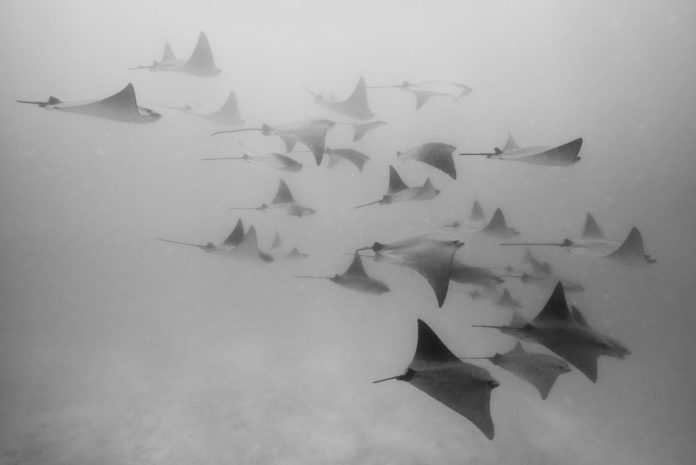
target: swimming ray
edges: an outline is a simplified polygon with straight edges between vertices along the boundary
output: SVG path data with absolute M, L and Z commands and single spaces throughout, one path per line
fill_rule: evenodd
M 649 255 L 645 254 L 643 241 L 640 232 L 637 228 L 633 227 L 624 241 L 624 242 L 617 246 L 615 242 L 606 240 L 582 241 L 574 241 L 567 238 L 559 243 L 550 242 L 520 243 L 504 243 L 498 244 L 504 246 L 550 246 L 563 248 L 570 252 L 580 255 L 584 255 L 596 258 L 605 258 L 625 265 L 638 266 L 656 263 L 656 260 Z
M 473 206 L 472 205 L 472 210 L 469 218 L 473 221 L 480 221 L 485 219 L 485 214 L 478 200 L 475 200 Z
M 307 89 L 314 97 L 316 103 L 334 112 L 360 120 L 366 120 L 372 118 L 374 115 L 369 108 L 364 80 L 361 76 L 353 92 L 346 100 L 340 101 L 336 101 L 328 99 Z
M 34 101 L 29 101 L 17 100 L 18 103 L 34 104 L 42 108 L 53 109 L 66 112 L 130 123 L 147 123 L 156 121 L 162 118 L 160 114 L 150 109 L 138 106 L 133 85 L 129 83 L 121 90 L 115 94 L 103 99 L 84 102 L 64 102 L 52 96 L 46 102 Z
M 526 351 L 518 341 L 513 349 L 503 354 L 497 353 L 491 357 L 480 357 L 486 359 L 495 365 L 510 372 L 533 385 L 539 392 L 542 399 L 546 399 L 551 389 L 560 375 L 571 371 L 567 362 L 557 357 L 545 354 L 537 353 L 531 353 Z M 479 357 L 466 357 L 465 359 L 475 359 Z
M 619 358 L 623 358 L 628 352 L 623 346 L 617 345 L 615 340 L 602 335 L 583 324 L 574 317 L 567 305 L 562 283 L 558 282 L 551 296 L 541 311 L 531 323 L 517 322 L 518 326 L 495 326 L 473 325 L 479 327 L 496 328 L 506 334 L 541 344 L 564 359 L 577 368 L 593 382 L 597 381 L 597 360 L 600 355 L 606 355 Z
M 529 283 L 543 286 L 548 284 L 552 285 L 559 281 L 561 281 L 566 292 L 580 292 L 585 290 L 584 286 L 578 283 L 561 276 L 555 272 L 549 263 L 545 262 L 541 262 L 534 257 L 529 249 L 526 249 L 522 264 L 528 264 L 530 268 L 529 272 L 524 272 L 519 278 L 524 283 Z
M 302 252 L 296 247 L 295 247 L 284 257 L 288 260 L 296 259 L 300 259 L 309 257 L 309 254 Z
M 236 246 L 240 244 L 244 239 L 246 234 L 245 233 L 243 224 L 241 219 L 239 219 L 234 229 L 226 239 L 223 243 L 223 245 L 228 246 Z
M 164 106 L 170 108 L 177 109 L 186 113 L 205 119 L 232 126 L 240 126 L 245 122 L 241 117 L 237 100 L 236 95 L 232 90 L 228 95 L 226 102 L 217 110 L 212 112 L 202 112 L 194 110 L 189 104 L 182 107 Z
M 505 281 L 486 268 L 468 266 L 461 261 L 455 258 L 452 264 L 452 268 L 450 278 L 452 281 L 464 284 L 469 284 L 482 286 L 491 288 Z
M 360 256 L 356 250 L 352 263 L 342 275 L 337 274 L 332 277 L 295 275 L 299 278 L 325 279 L 352 290 L 373 294 L 382 294 L 390 291 L 390 288 L 383 282 L 370 277 L 365 270 Z
M 427 280 L 435 293 L 439 308 L 443 305 L 447 295 L 452 269 L 452 265 L 456 251 L 464 244 L 459 241 L 446 241 L 424 235 L 412 238 L 400 240 L 387 244 L 376 242 L 371 246 L 362 248 L 357 250 L 373 250 L 375 261 L 382 261 L 407 267 L 417 272 Z
M 266 253 L 260 251 L 258 245 L 258 241 L 255 228 L 251 226 L 244 237 L 244 239 L 235 247 L 229 251 L 229 254 L 235 257 L 254 260 L 259 259 L 263 261 L 274 261 L 273 257 Z
M 393 379 L 407 382 L 471 421 L 487 438 L 492 440 L 494 436 L 494 426 L 490 412 L 490 402 L 491 390 L 500 385 L 485 369 L 459 360 L 444 344 L 428 325 L 419 318 L 418 323 L 418 339 L 415 354 L 404 374 L 390 378 L 375 381 L 375 383 Z
M 512 237 L 518 235 L 519 233 L 516 229 L 508 227 L 504 216 L 501 209 L 497 208 L 489 222 L 480 232 L 497 237 Z
M 251 164 L 279 170 L 280 171 L 291 172 L 295 173 L 301 171 L 303 165 L 286 155 L 275 152 L 263 152 L 251 149 L 240 143 L 240 145 L 245 151 L 244 155 L 237 157 L 211 157 L 201 159 L 204 161 L 231 160 L 241 160 Z
M 285 144 L 288 152 L 292 151 L 296 142 L 304 143 L 312 152 L 315 158 L 317 165 L 320 165 L 325 151 L 325 141 L 328 130 L 332 128 L 336 123 L 332 121 L 323 119 L 310 119 L 303 121 L 280 125 L 272 127 L 265 124 L 257 128 L 247 128 L 214 132 L 210 135 L 248 131 L 260 131 L 264 135 L 275 135 L 281 137 Z
M 329 168 L 334 166 L 342 160 L 346 160 L 356 166 L 362 174 L 364 164 L 371 159 L 366 155 L 356 150 L 347 148 L 340 148 L 336 149 L 326 148 L 325 152 L 329 157 Z
M 438 142 L 430 142 L 403 152 L 397 151 L 397 157 L 406 160 L 416 160 L 430 165 L 448 174 L 452 179 L 456 179 L 457 176 L 452 154 L 456 147 L 452 145 Z
M 354 207 L 355 209 L 364 207 L 375 204 L 383 205 L 401 202 L 428 200 L 440 195 L 440 190 L 435 189 L 429 177 L 422 186 L 418 186 L 410 187 L 405 184 L 394 167 L 390 165 L 390 176 L 387 194 L 383 195 L 382 199 L 364 204 Z
M 269 205 L 265 203 L 258 207 L 231 207 L 230 210 L 255 210 L 272 213 L 300 217 L 312 214 L 316 212 L 316 210 L 298 204 L 291 193 L 285 181 L 281 179 L 275 196 Z
M 201 30 L 195 48 L 191 55 L 187 60 L 183 59 L 176 59 L 167 42 L 161 63 L 155 60 L 151 66 L 138 66 L 129 69 L 148 69 L 151 71 L 158 71 L 177 72 L 204 77 L 210 77 L 217 76 L 222 71 L 216 68 L 211 48 L 207 37 L 205 33 Z
M 416 98 L 416 110 L 420 109 L 423 105 L 433 97 L 438 96 L 448 97 L 456 102 L 462 97 L 467 95 L 472 92 L 471 88 L 463 84 L 451 81 L 441 80 L 430 80 L 413 83 L 404 80 L 400 85 L 376 86 L 367 86 L 367 88 L 399 88 L 405 91 L 411 92 Z
M 503 151 L 496 147 L 494 152 L 486 153 L 461 153 L 458 155 L 467 156 L 484 156 L 491 159 L 526 162 L 531 164 L 551 166 L 566 166 L 571 165 L 580 160 L 578 154 L 582 146 L 583 140 L 581 137 L 559 146 L 553 147 L 542 146 L 519 148 L 510 135 Z

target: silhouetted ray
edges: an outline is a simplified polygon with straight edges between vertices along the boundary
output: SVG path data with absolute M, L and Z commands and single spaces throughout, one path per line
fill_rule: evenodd
M 497 353 L 492 357 L 482 357 L 489 360 L 494 364 L 512 373 L 533 385 L 539 392 L 542 399 L 546 399 L 558 376 L 571 370 L 567 362 L 559 358 L 547 354 L 533 353 L 526 352 L 519 342 L 518 342 L 513 349 L 506 353 L 502 354 Z M 467 357 L 466 359 L 474 359 L 479 357 Z
M 513 228 L 508 227 L 504 216 L 500 208 L 495 210 L 494 214 L 489 222 L 481 231 L 486 234 L 497 237 L 512 237 L 517 235 L 520 233 Z
M 387 123 L 383 121 L 372 121 L 374 122 L 360 123 L 348 123 L 353 127 L 354 131 L 353 141 L 356 142 L 358 141 L 369 131 Z
M 210 135 L 214 135 L 246 131 L 260 131 L 265 135 L 276 135 L 282 138 L 286 146 L 287 152 L 293 151 L 296 142 L 304 143 L 312 152 L 315 158 L 317 165 L 321 164 L 325 150 L 325 142 L 327 131 L 337 123 L 329 120 L 319 119 L 311 119 L 304 121 L 276 126 L 272 127 L 264 124 L 259 128 L 250 128 L 222 131 L 215 132 Z
M 243 224 L 241 219 L 239 219 L 233 230 L 221 244 L 216 246 L 211 241 L 204 244 L 199 244 L 177 241 L 161 238 L 157 238 L 157 240 L 187 246 L 196 247 L 208 253 L 213 253 L 239 257 L 259 259 L 266 262 L 273 261 L 273 257 L 266 253 L 259 250 L 255 231 L 252 226 L 245 235 Z
M 414 357 L 403 375 L 376 381 L 376 383 L 392 379 L 406 381 L 469 420 L 482 431 L 487 438 L 492 440 L 494 436 L 494 427 L 490 412 L 490 400 L 491 390 L 500 384 L 485 369 L 461 361 L 449 350 L 428 325 L 418 319 L 418 340 Z
M 406 160 L 416 160 L 430 165 L 448 174 L 451 178 L 456 179 L 456 168 L 453 159 L 452 154 L 456 147 L 448 144 L 436 142 L 431 142 L 408 150 L 404 152 L 397 151 L 397 157 Z
M 379 86 L 367 86 L 367 88 L 398 88 L 413 93 L 416 98 L 416 109 L 420 109 L 423 105 L 433 97 L 438 96 L 448 97 L 456 102 L 462 97 L 467 95 L 472 92 L 472 89 L 463 84 L 455 82 L 442 80 L 430 80 L 414 83 L 403 81 L 401 85 Z
M 183 107 L 165 106 L 168 108 L 176 109 L 195 116 L 227 125 L 234 126 L 239 126 L 245 123 L 241 116 L 237 100 L 235 93 L 231 90 L 225 103 L 218 110 L 211 112 L 203 112 L 195 110 L 189 105 Z
M 591 213 L 587 213 L 585 222 L 583 230 L 581 234 L 581 239 L 600 239 L 605 236 L 594 218 Z
M 288 250 L 288 249 L 283 242 L 279 234 L 276 232 L 275 236 L 270 249 L 270 254 L 275 257 L 284 256 L 285 259 L 296 259 L 305 258 L 310 255 L 300 251 L 297 247 L 293 247 L 292 250 Z
M 279 183 L 278 189 L 274 198 L 270 204 L 263 204 L 258 207 L 232 207 L 231 210 L 255 210 L 272 213 L 300 217 L 312 214 L 316 212 L 316 210 L 299 205 L 294 199 L 286 183 L 281 179 Z
M 504 280 L 486 268 L 466 266 L 462 261 L 455 258 L 452 264 L 452 268 L 450 278 L 451 280 L 459 283 L 477 285 L 487 287 L 493 287 L 505 281 Z
M 216 68 L 212 52 L 206 34 L 201 30 L 196 46 L 188 60 L 176 59 L 170 49 L 169 44 L 165 44 L 165 49 L 161 63 L 155 60 L 151 66 L 139 66 L 129 69 L 148 69 L 152 71 L 159 71 L 178 72 L 197 76 L 210 77 L 217 75 L 222 71 Z
M 440 194 L 440 190 L 434 188 L 429 178 L 425 182 L 421 187 L 408 187 L 403 181 L 393 166 L 390 165 L 390 176 L 388 190 L 387 194 L 383 195 L 382 199 L 361 205 L 355 207 L 356 209 L 375 204 L 383 205 L 401 202 L 412 201 L 428 200 L 433 198 Z
M 34 101 L 28 101 L 18 100 L 19 103 L 35 104 L 42 108 L 52 109 L 72 113 L 124 122 L 137 123 L 147 123 L 156 121 L 162 118 L 160 114 L 150 109 L 138 106 L 133 85 L 129 83 L 126 87 L 112 96 L 99 100 L 83 102 L 64 102 L 52 96 L 46 102 Z
M 296 259 L 300 259 L 309 257 L 309 254 L 302 252 L 296 247 L 294 247 L 286 256 L 285 258 L 289 260 Z
M 346 160 L 354 165 L 362 172 L 365 163 L 371 159 L 368 156 L 356 150 L 347 148 L 332 149 L 326 148 L 325 152 L 329 157 L 329 162 L 328 167 L 331 168 L 341 161 Z
M 339 285 L 356 291 L 373 294 L 382 294 L 390 291 L 389 287 L 381 281 L 370 277 L 365 270 L 360 256 L 356 250 L 352 263 L 342 275 L 337 274 L 332 277 L 308 276 L 295 276 L 299 278 L 326 279 Z
M 329 100 L 320 94 L 316 94 L 307 89 L 314 97 L 316 103 L 334 112 L 360 120 L 371 119 L 374 115 L 369 108 L 364 80 L 361 76 L 352 94 L 346 100 L 340 101 Z
M 541 262 L 534 257 L 529 249 L 526 249 L 523 260 L 523 264 L 529 265 L 529 271 L 524 273 L 519 277 L 523 283 L 529 283 L 541 286 L 552 285 L 559 281 L 561 281 L 566 292 L 580 292 L 585 290 L 584 286 L 559 275 L 555 272 L 549 263 L 545 262 Z
M 245 152 L 241 157 L 219 157 L 203 158 L 204 161 L 231 160 L 241 160 L 248 163 L 287 172 L 297 173 L 302 169 L 303 165 L 286 155 L 274 152 L 262 152 L 250 149 L 240 144 L 244 148 Z
M 642 237 L 638 229 L 633 227 L 623 243 L 617 246 L 616 242 L 604 240 L 584 241 L 574 241 L 567 238 L 559 243 L 546 242 L 528 243 L 504 243 L 498 244 L 504 246 L 553 246 L 563 248 L 570 252 L 580 255 L 584 255 L 597 258 L 603 258 L 618 262 L 623 264 L 635 266 L 651 264 L 657 261 L 645 253 Z
M 616 341 L 600 334 L 578 321 L 571 313 L 567 305 L 562 284 L 558 282 L 550 298 L 542 310 L 532 322 L 527 324 L 517 321 L 518 326 L 504 326 L 500 327 L 476 325 L 474 326 L 496 328 L 505 333 L 523 339 L 537 342 L 563 358 L 577 368 L 593 382 L 597 381 L 597 360 L 600 355 L 606 355 L 621 358 L 626 355 L 627 351 L 623 346 L 617 345 Z
M 566 166 L 571 165 L 580 160 L 578 154 L 582 146 L 583 139 L 579 138 L 565 144 L 552 148 L 544 146 L 529 147 L 523 148 L 518 147 L 510 135 L 503 151 L 497 148 L 491 153 L 462 153 L 459 155 L 468 156 L 485 156 L 492 159 L 526 162 L 531 164 L 553 166 Z
M 459 241 L 446 241 L 427 236 L 419 236 L 412 238 L 397 241 L 387 244 L 376 242 L 370 247 L 361 248 L 357 250 L 373 250 L 375 261 L 382 261 L 411 268 L 416 271 L 428 281 L 435 293 L 439 308 L 443 305 L 446 297 L 452 270 L 452 265 L 456 251 L 464 244 Z

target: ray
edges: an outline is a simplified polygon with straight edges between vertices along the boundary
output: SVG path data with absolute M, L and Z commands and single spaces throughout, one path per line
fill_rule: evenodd
M 316 210 L 298 204 L 295 200 L 286 182 L 282 178 L 279 182 L 276 194 L 270 204 L 263 204 L 257 207 L 231 207 L 230 210 L 255 210 L 282 215 L 295 216 L 299 218 L 316 213 Z
M 479 200 L 475 200 L 472 209 L 469 219 L 473 221 L 480 221 L 485 219 L 485 214 L 481 205 L 478 201 Z
M 368 156 L 361 152 L 350 148 L 340 148 L 336 149 L 326 148 L 325 152 L 329 157 L 329 167 L 333 167 L 342 160 L 348 161 L 358 168 L 358 170 L 362 173 L 365 163 L 371 159 Z
M 495 211 L 490 221 L 480 232 L 495 237 L 512 237 L 517 235 L 520 233 L 515 229 L 507 226 L 506 221 L 501 209 L 499 208 L 495 210 Z
M 509 161 L 515 161 L 538 165 L 553 166 L 568 166 L 577 162 L 581 159 L 578 155 L 582 147 L 583 139 L 579 138 L 573 140 L 567 143 L 554 147 L 540 146 L 520 148 L 510 134 L 503 150 L 496 148 L 494 152 L 484 153 L 460 153 L 461 156 L 486 156 L 486 158 Z
M 458 259 L 456 257 L 453 261 L 450 279 L 455 282 L 463 284 L 469 284 L 487 287 L 493 287 L 505 281 L 504 280 L 486 268 L 468 266 Z
M 334 112 L 360 120 L 364 120 L 371 119 L 374 115 L 369 108 L 364 80 L 361 76 L 351 95 L 346 99 L 342 101 L 331 100 L 326 98 L 307 89 L 313 96 L 317 104 Z
M 443 305 L 447 295 L 452 269 L 452 265 L 456 251 L 465 244 L 459 241 L 446 241 L 427 236 L 417 236 L 417 237 L 401 240 L 386 244 L 376 242 L 371 246 L 357 250 L 373 250 L 375 261 L 382 261 L 406 267 L 416 271 L 427 280 L 435 293 L 439 308 Z
M 383 195 L 382 199 L 359 205 L 353 208 L 357 209 L 376 204 L 385 205 L 401 202 L 414 201 L 419 201 L 432 199 L 440 194 L 440 190 L 434 188 L 429 178 L 425 182 L 422 186 L 418 186 L 410 187 L 405 184 L 394 167 L 390 165 L 390 173 L 388 189 L 387 193 Z
M 286 155 L 275 152 L 262 152 L 250 149 L 240 143 L 245 152 L 242 156 L 236 157 L 211 157 L 201 159 L 204 161 L 231 160 L 241 160 L 251 164 L 286 172 L 296 173 L 302 170 L 303 164 Z
M 480 357 L 488 360 L 495 365 L 512 373 L 521 379 L 528 382 L 537 389 L 542 399 L 546 399 L 551 389 L 560 375 L 571 371 L 568 363 L 557 357 L 545 354 L 537 353 L 532 353 L 525 351 L 521 344 L 518 342 L 513 349 L 503 354 L 497 353 L 491 357 Z M 474 357 L 467 357 L 463 359 L 474 359 Z
M 366 133 L 382 125 L 388 124 L 384 121 L 372 121 L 374 122 L 360 123 L 350 123 L 354 131 L 353 142 L 356 142 L 360 140 L 364 137 Z
M 376 381 L 376 383 L 393 379 L 407 382 L 469 420 L 491 441 L 494 436 L 494 427 L 490 412 L 490 401 L 491 391 L 500 384 L 485 369 L 461 361 L 450 351 L 427 324 L 418 319 L 418 339 L 415 354 L 404 374 Z
M 288 260 L 301 259 L 309 257 L 309 253 L 302 252 L 296 247 L 295 247 L 284 257 Z
M 185 113 L 196 116 L 200 118 L 231 126 L 239 126 L 245 123 L 241 116 L 235 92 L 231 91 L 228 95 L 227 99 L 223 105 L 217 110 L 210 112 L 203 112 L 195 109 L 189 105 L 185 105 L 184 107 L 178 107 L 163 105 L 165 107 L 179 110 Z
M 241 241 L 234 248 L 229 251 L 229 254 L 237 258 L 253 260 L 259 260 L 267 262 L 274 261 L 273 257 L 266 253 L 259 250 L 257 236 L 255 228 L 251 226 Z
M 217 69 L 215 63 L 210 45 L 207 37 L 205 33 L 201 30 L 194 50 L 188 59 L 176 59 L 170 48 L 168 42 L 165 46 L 165 50 L 161 61 L 154 61 L 152 65 L 148 66 L 138 66 L 129 69 L 148 69 L 151 71 L 177 72 L 202 77 L 213 77 L 219 75 L 222 70 Z
M 621 345 L 617 345 L 615 340 L 599 334 L 574 316 L 567 304 L 562 283 L 558 281 L 549 299 L 537 316 L 529 324 L 522 321 L 515 322 L 516 326 L 485 326 L 499 329 L 504 333 L 526 340 L 535 342 L 542 345 L 567 361 L 574 366 L 593 382 L 597 381 L 598 374 L 597 363 L 599 356 L 604 355 L 621 358 L 627 354 L 627 350 Z
M 457 175 L 453 159 L 452 154 L 456 147 L 452 145 L 438 142 L 430 142 L 403 152 L 397 151 L 397 157 L 404 160 L 415 160 L 432 166 L 448 174 L 452 179 L 456 179 Z
M 616 250 L 603 257 L 626 265 L 641 265 L 652 264 L 657 261 L 650 256 L 644 253 L 644 245 L 641 233 L 637 228 L 633 227 L 624 241 Z
M 305 145 L 312 151 L 317 165 L 321 164 L 325 150 L 325 141 L 328 130 L 332 128 L 336 123 L 332 121 L 324 119 L 309 119 L 304 121 L 274 126 L 272 127 L 264 123 L 260 128 L 246 128 L 222 131 L 211 133 L 212 136 L 221 134 L 248 131 L 261 131 L 263 135 L 275 135 L 281 137 L 285 144 L 288 152 L 292 151 L 297 141 Z
M 416 109 L 419 109 L 432 98 L 438 96 L 451 98 L 455 102 L 472 92 L 471 88 L 463 84 L 451 81 L 441 80 L 429 80 L 413 83 L 408 81 L 404 81 L 399 85 L 367 86 L 367 88 L 399 88 L 405 91 L 411 92 L 416 98 Z
M 512 297 L 508 289 L 506 287 L 500 297 L 495 303 L 495 305 L 501 307 L 514 309 L 519 308 L 523 308 L 520 302 Z
M 296 275 L 297 278 L 325 279 L 349 289 L 365 293 L 374 294 L 379 295 L 390 291 L 390 288 L 383 282 L 369 276 L 365 270 L 360 256 L 357 251 L 354 254 L 352 263 L 346 271 L 341 275 L 337 274 L 330 277 Z
M 123 122 L 136 123 L 148 123 L 157 121 L 161 118 L 160 114 L 150 109 L 138 106 L 133 85 L 129 83 L 121 90 L 115 94 L 104 99 L 84 102 L 64 102 L 52 96 L 46 102 L 18 100 L 18 103 L 34 104 L 42 108 L 55 110 Z

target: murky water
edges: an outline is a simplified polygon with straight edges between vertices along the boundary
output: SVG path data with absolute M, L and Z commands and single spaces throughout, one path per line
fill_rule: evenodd
M 691 2 L 333 2 L 167 2 L 9 1 L 0 20 L 0 57 L 3 63 L 0 112 L 0 462 L 9 464 L 238 463 L 383 463 L 687 464 L 694 456 L 694 307 L 696 168 L 693 151 L 695 10 Z M 373 380 L 402 373 L 414 354 L 417 317 L 426 321 L 455 353 L 462 356 L 487 356 L 513 348 L 513 338 L 470 325 L 507 323 L 509 311 L 452 291 L 440 310 L 426 281 L 409 269 L 366 260 L 367 273 L 386 282 L 393 291 L 380 296 L 356 293 L 325 281 L 295 279 L 295 274 L 332 275 L 346 270 L 355 248 L 431 231 L 446 223 L 465 220 L 476 198 L 489 215 L 500 206 L 523 240 L 558 240 L 579 235 L 587 211 L 592 212 L 608 237 L 619 241 L 636 225 L 657 264 L 636 268 L 569 254 L 560 249 L 537 249 L 535 254 L 587 289 L 569 296 L 596 329 L 623 342 L 633 353 L 624 360 L 601 357 L 596 385 L 576 370 L 559 378 L 546 401 L 530 385 L 484 361 L 480 363 L 501 383 L 490 400 L 496 438 L 490 442 L 470 422 L 404 382 L 372 384 Z M 328 147 L 353 147 L 371 156 L 362 174 L 350 164 L 317 168 L 309 152 L 292 155 L 305 166 L 299 173 L 283 173 L 240 162 L 200 162 L 203 156 L 241 155 L 240 142 L 260 150 L 284 150 L 281 139 L 253 133 L 208 136 L 226 127 L 157 105 L 219 106 L 233 89 L 248 125 L 279 124 L 311 116 L 346 120 L 315 105 L 303 85 L 324 95 L 347 96 L 361 75 L 370 86 L 441 78 L 465 83 L 474 91 L 457 102 L 435 97 L 416 112 L 414 96 L 397 89 L 369 89 L 370 108 L 386 124 L 353 145 L 351 128 L 339 124 L 328 133 Z M 457 152 L 483 152 L 504 144 L 509 130 L 521 146 L 554 145 L 584 137 L 580 163 L 558 169 L 459 156 L 457 181 L 425 164 L 397 161 L 396 153 L 433 140 L 457 146 Z M 132 81 L 139 103 L 164 114 L 154 125 L 132 125 L 19 105 L 15 100 L 102 98 L 117 91 Z M 222 242 L 240 218 L 257 229 L 261 248 L 268 249 L 277 231 L 285 243 L 311 254 L 306 260 L 252 263 L 156 241 L 157 236 L 195 243 Z M 221 75 L 211 78 L 127 69 L 160 58 L 165 39 L 179 57 L 190 53 L 201 30 L 206 30 Z M 499 240 L 462 233 L 466 246 L 457 256 L 471 265 L 519 267 L 524 250 L 498 247 Z M 423 183 L 429 176 L 441 195 L 428 201 L 352 209 L 383 196 L 391 163 L 409 185 Z M 319 212 L 300 219 L 227 209 L 270 202 L 282 177 L 298 202 Z M 529 319 L 540 310 L 552 289 L 522 284 L 513 278 L 505 282 Z

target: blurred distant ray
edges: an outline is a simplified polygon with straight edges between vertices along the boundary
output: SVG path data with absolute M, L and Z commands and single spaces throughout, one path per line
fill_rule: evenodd
M 287 152 L 291 152 L 295 146 L 296 142 L 304 143 L 313 153 L 317 165 L 321 165 L 326 146 L 326 137 L 328 130 L 332 128 L 336 123 L 332 121 L 324 119 L 308 119 L 302 121 L 280 125 L 272 127 L 265 124 L 257 128 L 246 128 L 214 132 L 211 136 L 227 133 L 232 133 L 248 131 L 259 131 L 264 135 L 278 135 L 285 143 Z
M 367 86 L 367 88 L 398 88 L 412 93 L 416 98 L 416 109 L 420 109 L 427 101 L 436 96 L 448 97 L 456 102 L 463 97 L 471 93 L 472 89 L 464 84 L 452 81 L 442 80 L 430 80 L 413 83 L 405 81 L 398 85 L 372 86 Z
M 441 191 L 435 188 L 428 177 L 422 186 L 410 187 L 403 181 L 394 167 L 390 165 L 389 170 L 389 180 L 388 191 L 380 200 L 374 201 L 354 207 L 356 209 L 376 204 L 385 205 L 402 202 L 414 201 L 429 200 L 439 195 Z
M 500 385 L 485 369 L 462 361 L 450 351 L 427 324 L 418 319 L 418 339 L 415 354 L 404 374 L 373 382 L 378 383 L 392 379 L 406 381 L 469 420 L 491 441 L 494 436 L 494 426 L 490 412 L 491 390 Z
M 432 166 L 442 171 L 447 174 L 453 179 L 457 178 L 456 169 L 452 155 L 456 147 L 452 145 L 438 142 L 430 142 L 402 152 L 397 151 L 397 157 L 403 160 L 415 160 Z
M 556 166 L 568 166 L 580 161 L 579 153 L 583 143 L 583 139 L 579 138 L 567 143 L 554 147 L 540 146 L 520 148 L 514 140 L 509 134 L 506 144 L 502 150 L 496 147 L 493 153 L 460 153 L 461 156 L 484 156 L 490 159 L 495 159 L 509 161 L 518 161 L 537 165 Z
M 180 107 L 165 105 L 160 105 L 164 107 L 179 110 L 187 114 L 193 115 L 204 119 L 231 126 L 239 126 L 245 123 L 241 116 L 236 96 L 236 94 L 231 90 L 226 101 L 218 110 L 210 112 L 202 112 L 193 108 L 189 105 L 185 105 L 184 107 Z
M 452 269 L 450 279 L 455 282 L 463 284 L 468 284 L 482 286 L 492 288 L 505 281 L 502 278 L 486 268 L 469 266 L 459 259 L 455 258 L 452 264 Z
M 148 108 L 138 106 L 133 85 L 130 83 L 120 91 L 115 94 L 100 100 L 77 102 L 64 102 L 52 96 L 45 102 L 39 101 L 31 101 L 17 100 L 18 103 L 34 104 L 41 108 L 51 109 L 66 112 L 101 118 L 117 121 L 133 123 L 148 123 L 157 121 L 161 118 L 160 114 Z
M 360 120 L 367 120 L 375 116 L 369 108 L 364 80 L 361 76 L 351 95 L 346 99 L 341 101 L 329 99 L 313 92 L 305 87 L 306 90 L 314 97 L 315 103 L 334 112 Z
M 644 252 L 644 243 L 640 231 L 634 226 L 621 244 L 614 241 L 597 239 L 589 241 L 565 239 L 560 243 L 544 242 L 514 243 L 504 243 L 498 244 L 504 246 L 550 246 L 559 247 L 575 254 L 597 258 L 602 258 L 626 265 L 635 266 L 640 266 L 652 264 L 657 261 Z
M 328 167 L 331 168 L 343 161 L 347 161 L 356 166 L 362 174 L 365 163 L 369 161 L 370 157 L 357 150 L 349 148 L 340 148 L 332 149 L 327 147 L 325 152 L 329 157 Z
M 240 160 L 252 164 L 282 171 L 296 173 L 302 170 L 303 164 L 296 161 L 287 155 L 275 152 L 263 152 L 251 149 L 239 143 L 245 151 L 243 155 L 238 157 L 217 157 L 203 158 L 202 161 L 235 160 Z
M 191 55 L 188 59 L 176 59 L 170 48 L 168 43 L 165 43 L 165 49 L 163 54 L 162 61 L 153 61 L 153 64 L 148 66 L 143 65 L 131 68 L 131 70 L 142 69 L 148 69 L 154 71 L 178 72 L 203 77 L 211 77 L 219 75 L 221 70 L 217 69 L 215 63 L 210 45 L 207 37 L 205 33 L 201 31 L 195 48 Z
M 270 204 L 263 204 L 258 207 L 231 207 L 230 210 L 256 210 L 264 212 L 300 217 L 307 215 L 315 214 L 316 210 L 301 205 L 297 203 L 292 195 L 286 182 L 281 179 L 275 196 Z
M 487 225 L 482 228 L 479 232 L 483 233 L 490 236 L 499 237 L 512 237 L 519 234 L 518 230 L 508 227 L 506 221 L 501 209 L 497 208 Z
M 572 312 L 567 305 L 562 283 L 558 282 L 549 299 L 539 314 L 529 323 L 524 322 L 516 312 L 510 326 L 497 326 L 473 325 L 477 327 L 497 328 L 502 332 L 524 340 L 532 341 L 544 346 L 564 359 L 577 368 L 593 382 L 597 382 L 597 360 L 600 355 L 605 355 L 621 359 L 630 353 L 624 346 L 614 339 L 601 335 L 592 329 L 577 309 Z
M 522 263 L 527 266 L 527 271 L 522 272 L 518 277 L 524 284 L 529 283 L 540 286 L 555 285 L 556 282 L 561 281 L 566 292 L 580 292 L 585 290 L 584 286 L 565 277 L 560 276 L 549 263 L 539 261 L 534 257 L 528 248 L 525 252 Z
M 239 218 L 234 229 L 220 245 L 216 245 L 210 242 L 203 244 L 198 244 L 173 240 L 162 238 L 157 238 L 157 240 L 187 246 L 196 247 L 208 253 L 211 253 L 246 258 L 259 259 L 266 262 L 273 261 L 273 257 L 268 253 L 260 251 L 258 247 L 258 242 L 255 229 L 252 225 L 245 234 L 242 220 Z

